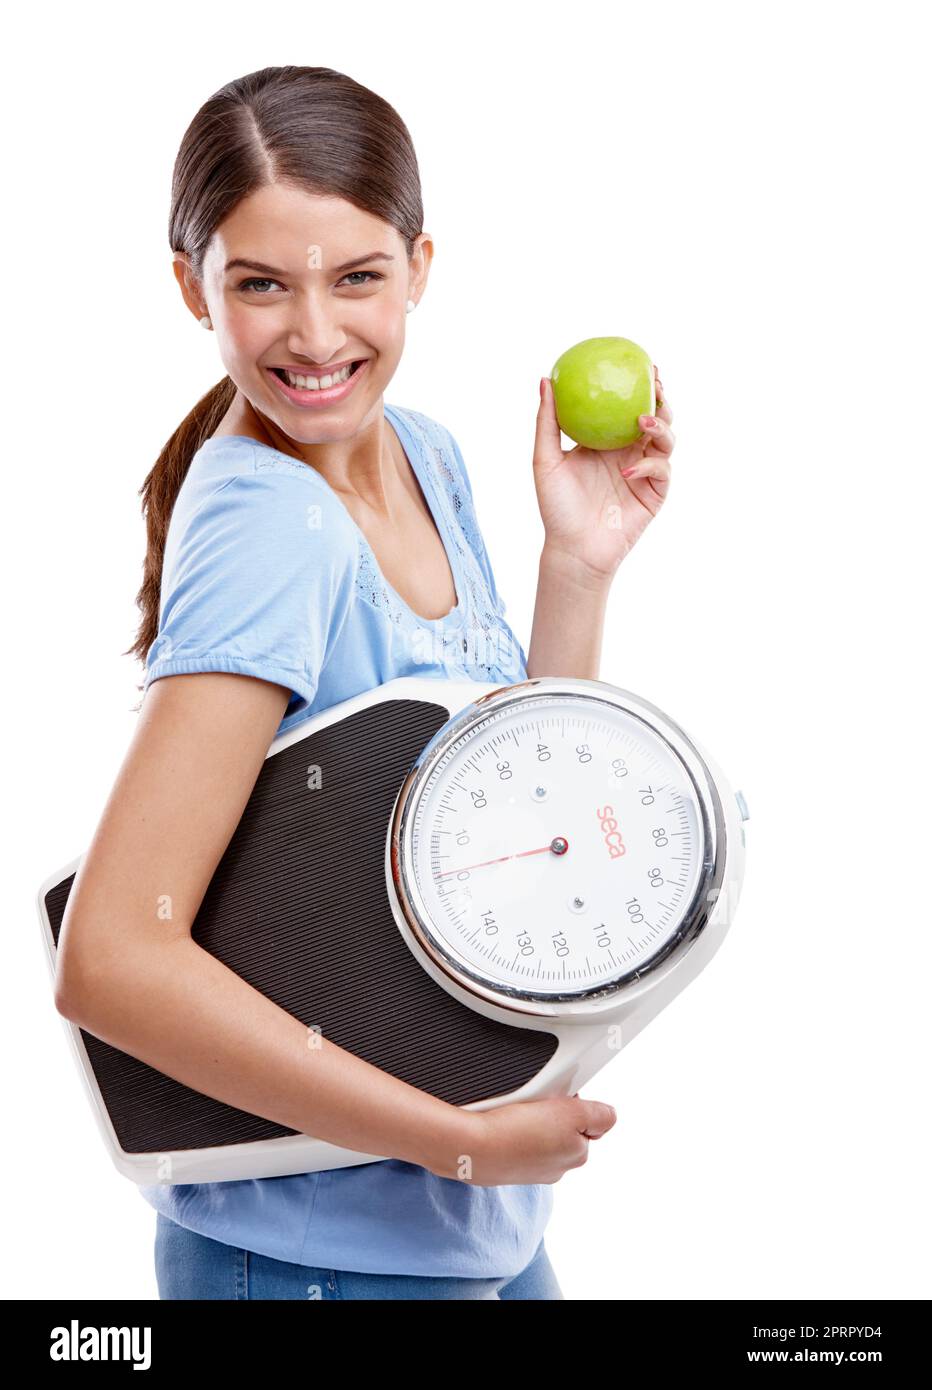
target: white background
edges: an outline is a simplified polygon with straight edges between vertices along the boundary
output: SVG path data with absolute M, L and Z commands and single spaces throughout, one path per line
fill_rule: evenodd
M 929 446 L 924 431 L 930 364 L 927 57 L 917 4 L 502 4 L 317 6 L 31 7 L 11 22 L 5 64 L 4 547 L 8 939 L 5 978 L 4 1294 L 10 1298 L 154 1298 L 154 1213 L 108 1160 L 54 1008 L 34 904 L 39 882 L 86 848 L 133 730 L 140 668 L 129 658 L 145 542 L 137 490 L 164 442 L 201 394 L 223 375 L 214 337 L 199 330 L 175 286 L 166 234 L 172 161 L 195 110 L 226 80 L 274 63 L 322 64 L 347 72 L 394 104 L 414 136 L 436 259 L 387 399 L 442 420 L 460 440 L 507 615 L 527 647 L 542 533 L 530 469 L 539 380 L 566 347 L 587 336 L 621 334 L 642 343 L 660 367 L 678 435 L 669 500 L 619 571 L 610 602 L 600 675 L 657 703 L 707 747 L 749 804 L 747 880 L 736 922 L 708 969 L 583 1091 L 618 1108 L 618 1124 L 559 1185 L 546 1243 L 567 1299 L 919 1298 L 932 1294 L 929 1272 L 929 772 L 927 715 Z

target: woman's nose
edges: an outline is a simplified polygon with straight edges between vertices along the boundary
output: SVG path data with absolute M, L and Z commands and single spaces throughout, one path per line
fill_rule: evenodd
M 289 350 L 297 360 L 307 362 L 312 365 L 323 366 L 338 359 L 348 340 L 340 321 L 338 306 L 328 305 L 315 299 L 314 303 L 305 303 L 293 306 L 294 313 L 288 326 L 287 341 Z
M 340 353 L 347 339 L 344 334 L 324 334 L 316 332 L 312 335 L 305 333 L 291 335 L 287 342 L 292 361 L 314 367 L 323 367 L 339 359 Z

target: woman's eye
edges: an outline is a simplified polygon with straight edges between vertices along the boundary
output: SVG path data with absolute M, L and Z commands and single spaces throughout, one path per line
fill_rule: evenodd
M 280 289 L 284 288 L 279 283 L 270 279 L 253 277 L 243 281 L 239 286 L 240 290 L 251 290 L 261 297 L 267 297 L 270 292 L 256 287 L 262 286 L 275 286 Z M 352 280 L 354 276 L 362 278 L 355 281 L 354 286 L 366 283 L 370 280 L 380 280 L 384 278 L 380 273 L 368 271 L 356 271 L 343 278 L 347 281 Z
M 258 285 L 275 285 L 279 283 L 269 279 L 263 279 L 253 278 L 243 281 L 240 286 L 240 289 L 246 289 Z

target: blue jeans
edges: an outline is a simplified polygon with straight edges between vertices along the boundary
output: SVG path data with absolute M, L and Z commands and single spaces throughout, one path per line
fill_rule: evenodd
M 494 1278 L 416 1276 L 403 1274 L 376 1274 L 306 1266 L 282 1261 L 217 1241 L 194 1232 L 156 1212 L 155 1265 L 160 1299 L 190 1300 L 275 1299 L 326 1300 L 363 1299 L 517 1299 L 521 1300 L 562 1299 L 562 1294 L 542 1240 L 531 1262 L 517 1276 Z

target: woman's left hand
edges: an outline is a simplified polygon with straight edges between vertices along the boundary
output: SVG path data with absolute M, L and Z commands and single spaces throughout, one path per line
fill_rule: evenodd
M 572 450 L 563 451 L 550 378 L 543 378 L 543 391 L 537 419 L 533 466 L 538 503 L 545 530 L 545 545 L 552 551 L 576 559 L 588 574 L 611 580 L 618 566 L 665 501 L 671 474 L 670 458 L 676 441 L 670 426 L 673 416 L 655 365 L 656 411 L 652 428 L 647 423 L 652 417 L 640 415 L 641 436 L 632 444 L 616 450 L 596 451 L 577 444 Z

